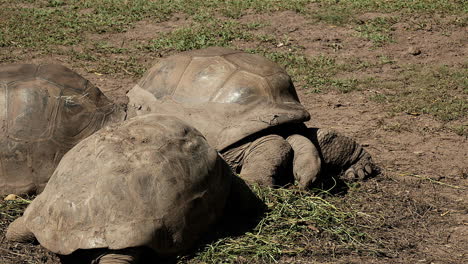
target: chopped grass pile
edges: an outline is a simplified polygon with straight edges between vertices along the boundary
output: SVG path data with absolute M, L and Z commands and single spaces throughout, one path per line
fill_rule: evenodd
M 21 216 L 24 211 L 24 210 L 31 202 L 32 201 L 28 199 L 18 198 L 19 199 L 8 201 L 4 201 L 0 202 L 0 220 L 9 220 L 13 220 Z
M 348 251 L 358 251 L 370 253 L 379 253 L 375 246 L 376 242 L 362 230 L 365 226 L 356 222 L 364 218 L 369 222 L 375 217 L 350 210 L 346 210 L 338 207 L 328 200 L 334 197 L 324 198 L 296 188 L 286 189 L 274 189 L 263 187 L 254 187 L 255 192 L 261 197 L 268 207 L 268 211 L 254 229 L 238 237 L 228 237 L 222 238 L 208 245 L 193 257 L 188 263 L 235 263 L 248 261 L 249 263 L 256 262 L 263 263 L 278 262 L 282 257 L 305 256 L 312 256 L 324 253 L 332 248 L 336 252 L 338 248 Z M 327 245 L 323 245 L 323 238 L 331 242 Z M 187 261 L 187 257 L 180 258 L 180 263 Z

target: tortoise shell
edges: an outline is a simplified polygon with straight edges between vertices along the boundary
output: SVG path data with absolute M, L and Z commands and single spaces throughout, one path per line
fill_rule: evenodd
M 300 103 L 294 86 L 288 74 L 278 65 L 262 56 L 220 47 L 213 47 L 205 49 L 186 52 L 169 57 L 160 61 L 147 71 L 139 83 L 128 92 L 130 116 L 140 115 L 152 112 L 172 114 L 192 124 L 206 136 L 210 144 L 221 150 L 246 137 L 269 127 L 290 123 L 301 123 L 310 119 L 310 115 Z
M 222 214 L 234 175 L 226 163 L 198 131 L 175 117 L 150 114 L 133 118 L 122 123 L 107 126 L 82 141 L 65 154 L 44 190 L 28 207 L 23 215 L 26 226 L 35 236 L 42 246 L 56 253 L 68 254 L 78 249 L 106 248 L 115 249 L 144 246 L 151 248 L 161 255 L 175 254 L 192 246 L 212 225 Z
M 0 122 L 1 126 L 0 141 L 0 194 L 35 192 L 41 191 L 63 155 L 79 141 L 95 132 L 110 120 L 115 108 L 113 104 L 94 86 L 90 82 L 71 70 L 61 65 L 47 65 L 18 64 L 0 66 Z

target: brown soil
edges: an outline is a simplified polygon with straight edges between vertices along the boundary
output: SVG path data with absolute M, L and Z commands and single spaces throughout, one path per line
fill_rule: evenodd
M 366 230 L 373 238 L 381 241 L 381 251 L 386 254 L 371 254 L 360 252 L 335 252 L 327 247 L 327 241 L 319 241 L 321 249 L 307 257 L 280 259 L 284 263 L 468 263 L 468 139 L 446 129 L 445 124 L 428 115 L 394 114 L 384 110 L 386 106 L 369 100 L 369 96 L 376 92 L 371 88 L 344 94 L 332 92 L 315 94 L 302 89 L 299 84 L 298 90 L 301 100 L 313 117 L 308 126 L 334 128 L 364 144 L 382 170 L 382 174 L 361 184 L 360 188 L 343 196 L 342 205 L 367 213 L 380 216 L 379 227 Z M 455 27 L 448 25 L 428 25 L 419 30 L 406 30 L 415 26 L 409 21 L 395 24 L 392 32 L 395 42 L 379 48 L 372 48 L 370 41 L 358 37 L 351 27 L 333 27 L 321 24 L 314 24 L 293 12 L 276 13 L 270 25 L 261 29 L 259 33 L 269 33 L 279 37 L 287 34 L 292 44 L 302 46 L 306 55 L 313 56 L 322 54 L 335 56 L 338 61 L 354 57 L 370 61 L 379 59 L 382 55 L 391 56 L 397 63 L 363 70 L 358 76 L 378 76 L 383 79 L 398 75 L 402 70 L 400 66 L 408 64 L 427 65 L 434 63 L 450 65 L 460 65 L 466 62 L 468 49 L 466 28 Z M 62 55 L 33 55 L 23 58 L 23 62 L 59 62 L 74 69 L 100 87 L 112 98 L 121 102 L 125 101 L 125 93 L 137 80 L 129 75 L 117 74 L 110 76 L 98 75 L 86 68 L 76 66 L 72 59 Z M 0 215 L 0 263 L 60 263 L 57 257 L 40 247 L 6 242 L 4 238 L 5 228 L 10 220 Z M 141 21 L 135 29 L 119 35 L 134 40 L 147 40 L 159 32 L 166 32 L 187 23 L 185 16 L 178 16 L 177 20 L 156 24 Z M 264 15 L 247 15 L 242 18 L 243 22 L 262 20 Z M 240 42 L 235 44 L 240 48 L 254 48 L 256 43 Z M 383 14 L 370 13 L 359 17 L 363 21 L 377 17 Z M 143 55 L 138 60 L 149 67 L 153 59 Z M 98 38 L 116 39 L 116 35 L 109 34 L 102 36 L 89 36 L 89 39 Z M 272 45 L 271 50 L 287 50 L 289 46 Z

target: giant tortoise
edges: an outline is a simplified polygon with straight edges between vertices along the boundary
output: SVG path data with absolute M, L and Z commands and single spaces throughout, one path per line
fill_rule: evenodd
M 90 82 L 71 70 L 63 66 L 57 65 L 9 64 L 0 66 L 0 120 L 1 124 L 0 137 L 0 195 L 11 193 L 19 194 L 28 192 L 32 193 L 41 191 L 63 155 L 79 141 L 95 132 L 108 122 L 117 122 L 123 120 L 125 112 L 114 105 L 94 86 Z
M 162 256 L 177 254 L 189 248 L 217 223 L 226 208 L 237 208 L 240 215 L 254 214 L 263 208 L 263 204 L 242 180 L 235 175 L 229 166 L 207 142 L 200 132 L 177 118 L 160 115 L 146 115 L 133 118 L 122 123 L 107 126 L 79 143 L 65 154 L 44 190 L 27 208 L 22 216 L 9 225 L 6 236 L 8 240 L 24 242 L 36 239 L 46 248 L 58 254 L 69 254 L 75 251 L 93 254 L 93 263 L 110 264 L 137 263 L 139 255 L 144 248 L 149 248 Z
M 161 60 L 145 73 L 142 79 L 127 94 L 129 101 L 128 108 L 129 116 L 142 115 L 153 112 L 174 115 L 190 123 L 205 135 L 209 143 L 219 151 L 225 159 L 245 180 L 271 186 L 288 183 L 296 179 L 300 187 L 305 188 L 311 187 L 320 175 L 330 175 L 332 171 L 346 179 L 364 178 L 374 172 L 375 168 L 370 156 L 361 146 L 351 139 L 329 129 L 320 129 L 308 128 L 303 124 L 310 119 L 310 115 L 300 102 L 293 84 L 285 70 L 275 63 L 259 55 L 251 54 L 226 48 L 214 47 L 177 54 Z

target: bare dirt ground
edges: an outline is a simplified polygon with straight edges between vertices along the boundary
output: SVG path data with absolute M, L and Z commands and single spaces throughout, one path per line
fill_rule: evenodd
M 377 216 L 372 228 L 365 230 L 371 237 L 380 241 L 381 254 L 372 254 L 355 251 L 335 250 L 325 240 L 317 241 L 315 252 L 302 256 L 281 258 L 280 263 L 468 263 L 468 141 L 466 136 L 460 135 L 449 129 L 447 123 L 428 114 L 399 111 L 394 111 L 384 102 L 377 102 L 368 98 L 385 91 L 369 86 L 346 93 L 332 91 L 313 93 L 299 82 L 296 86 L 302 102 L 313 116 L 308 126 L 333 128 L 355 139 L 366 147 L 383 171 L 377 177 L 361 183 L 339 199 L 339 205 Z M 392 81 L 405 72 L 405 66 L 410 64 L 428 68 L 434 63 L 461 67 L 466 61 L 468 48 L 466 27 L 443 26 L 427 23 L 419 30 L 408 30 L 427 18 L 417 18 L 396 23 L 392 27 L 393 42 L 380 47 L 373 47 L 369 40 L 358 37 L 354 29 L 346 26 L 337 27 L 322 23 L 311 24 L 303 17 L 291 11 L 275 12 L 269 25 L 258 30 L 256 34 L 270 34 L 279 38 L 285 35 L 289 37 L 289 44 L 282 45 L 272 44 L 270 50 L 286 51 L 289 46 L 300 46 L 306 56 L 333 56 L 338 62 L 356 58 L 365 61 L 380 61 L 383 56 L 391 58 L 392 63 L 350 72 L 341 72 L 339 77 L 366 78 L 370 76 L 383 81 Z M 97 62 L 78 63 L 68 55 L 24 53 L 17 62 L 40 63 L 58 62 L 74 69 L 106 92 L 108 96 L 119 102 L 125 102 L 125 92 L 137 81 L 139 77 L 120 72 L 104 76 L 91 70 Z M 4 241 L 4 233 L 8 222 L 2 220 L 0 234 L 0 263 L 60 263 L 57 257 L 38 246 L 30 247 Z M 128 32 L 86 36 L 89 41 L 104 40 L 111 43 L 124 38 L 129 42 L 144 41 L 154 37 L 155 32 L 168 32 L 189 23 L 187 18 L 181 15 L 169 21 L 158 23 L 143 21 Z M 171 51 L 167 53 L 142 55 L 136 59 L 147 69 L 156 57 L 176 53 Z M 267 19 L 273 15 L 249 14 L 241 18 L 245 23 Z M 237 40 L 232 45 L 242 49 L 254 48 L 257 43 Z M 366 13 L 359 17 L 362 21 L 386 15 L 378 13 Z M 467 119 L 455 120 L 453 124 L 466 124 Z M 12 52 L 22 53 L 16 47 Z M 451 20 L 449 16 L 440 20 Z M 398 84 L 405 85 L 404 81 Z

